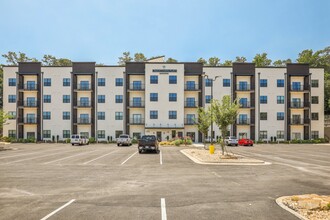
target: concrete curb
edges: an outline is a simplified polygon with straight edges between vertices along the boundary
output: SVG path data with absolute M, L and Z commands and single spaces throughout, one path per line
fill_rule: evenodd
M 276 202 L 280 207 L 294 215 L 298 218 L 302 220 L 308 220 L 307 218 L 301 215 L 297 212 L 295 211 L 283 204 L 283 199 L 290 197 L 288 196 L 282 196 L 284 197 L 280 197 L 276 199 Z
M 194 162 L 198 164 L 205 165 L 231 165 L 238 166 L 236 165 L 243 166 L 241 165 L 254 166 L 264 165 L 268 165 L 272 164 L 268 162 L 257 163 L 259 162 L 254 163 L 246 162 L 247 163 L 239 162 L 234 162 L 230 163 L 220 162 L 211 163 L 203 162 L 192 156 L 185 152 L 183 151 L 185 150 L 180 150 L 180 152 L 186 156 Z

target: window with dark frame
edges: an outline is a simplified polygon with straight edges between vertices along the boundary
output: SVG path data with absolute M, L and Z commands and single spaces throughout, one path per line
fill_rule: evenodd
M 311 99 L 311 103 L 314 104 L 319 104 L 319 97 L 317 96 L 312 96 Z
M 176 102 L 177 100 L 177 93 L 169 93 L 169 101 L 172 102 Z
M 105 95 L 98 95 L 98 103 L 105 103 Z
M 115 112 L 115 120 L 123 120 L 123 112 Z
M 260 104 L 267 104 L 267 96 L 260 96 Z
M 43 130 L 43 138 L 51 138 L 51 130 Z
M 284 87 L 284 79 L 278 79 L 277 82 L 277 87 Z
M 319 80 L 311 80 L 311 87 L 314 88 L 318 88 L 319 86 Z
M 63 95 L 63 103 L 70 103 L 70 95 Z
M 11 103 L 16 103 L 16 95 L 8 95 L 8 102 Z
M 150 78 L 150 84 L 158 84 L 158 76 L 156 75 L 151 75 Z
M 98 115 L 98 120 L 105 120 L 105 112 L 98 112 L 97 117 Z
M 44 103 L 51 103 L 51 95 L 44 95 Z
M 312 119 L 313 120 L 319 120 L 319 114 L 317 113 L 311 113 Z
M 223 87 L 230 87 L 230 79 L 223 79 Z
M 158 111 L 152 110 L 150 112 L 150 119 L 158 119 Z
M 10 78 L 7 80 L 9 80 L 8 84 L 10 85 L 8 86 L 16 86 L 16 78 Z
M 267 79 L 260 79 L 260 87 L 267 87 Z
M 70 120 L 70 112 L 63 112 L 62 115 L 62 119 L 65 120 Z
M 115 103 L 123 103 L 123 95 L 115 95 Z
M 171 75 L 169 77 L 169 84 L 177 84 L 177 76 Z
M 158 93 L 150 93 L 150 100 L 151 102 L 155 102 L 158 101 Z
M 46 120 L 50 120 L 51 118 L 51 112 L 45 111 L 47 112 L 43 112 L 43 119 Z
M 284 104 L 284 96 L 277 96 L 277 104 Z
M 260 112 L 260 120 L 267 120 L 267 112 Z
M 44 78 L 44 85 L 45 87 L 48 86 L 46 87 L 51 86 L 51 78 Z
M 169 111 L 169 119 L 177 119 L 177 111 Z
M 115 85 L 118 86 L 123 86 L 123 78 L 116 78 L 115 81 Z
M 277 120 L 284 120 L 284 112 L 277 112 Z
M 63 78 L 63 86 L 66 87 L 70 86 L 70 78 Z
M 105 86 L 105 78 L 98 78 L 98 86 Z
M 70 130 L 63 130 L 63 138 L 70 138 Z

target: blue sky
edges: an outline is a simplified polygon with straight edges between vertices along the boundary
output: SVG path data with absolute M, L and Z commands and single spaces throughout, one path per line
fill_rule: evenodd
M 0 53 L 3 54 L 9 51 L 24 52 L 29 56 L 41 59 L 44 53 L 71 59 L 75 61 L 93 61 L 110 65 L 117 64 L 118 58 L 125 50 L 132 53 L 141 52 L 148 56 L 165 55 L 181 61 L 195 61 L 200 57 L 208 58 L 216 55 L 223 61 L 227 59 L 233 59 L 237 56 L 246 56 L 250 62 L 257 53 L 267 52 L 272 60 L 289 58 L 295 59 L 298 53 L 304 49 L 318 50 L 330 45 L 330 0 L 324 0 L 218 0 L 117 0 L 113 1 L 99 0 L 54 0 L 50 1 L 42 0 L 0 0 L 1 15 L 0 26 Z M 1 56 L 0 63 L 6 62 Z

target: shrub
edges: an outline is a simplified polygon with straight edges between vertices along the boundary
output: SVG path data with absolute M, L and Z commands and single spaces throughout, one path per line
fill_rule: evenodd
M 181 143 L 182 145 L 182 140 L 178 139 L 174 141 L 174 145 L 176 146 L 180 146 Z
M 138 142 L 138 140 L 137 139 L 133 139 L 132 142 L 132 144 L 137 144 Z
M 12 142 L 13 139 L 15 139 L 10 137 L 4 136 L 0 138 L 1 141 L 6 142 Z
M 66 141 L 66 143 L 71 143 L 71 139 L 69 138 L 67 138 Z
M 90 137 L 89 139 L 89 143 L 95 143 L 95 138 L 94 137 Z

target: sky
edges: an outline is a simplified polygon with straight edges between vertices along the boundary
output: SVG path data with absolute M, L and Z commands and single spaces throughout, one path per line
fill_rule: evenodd
M 219 57 L 221 63 L 225 60 L 234 60 L 236 56 L 245 56 L 250 62 L 256 54 L 266 52 L 272 60 L 291 58 L 295 60 L 300 52 L 305 49 L 320 50 L 330 45 L 330 0 L 324 0 L 178 0 L 82 0 L 0 0 L 1 15 L 0 24 L 0 54 L 4 54 L 9 51 L 24 52 L 30 57 L 34 57 L 40 60 L 44 54 L 50 54 L 60 58 L 68 58 L 74 61 L 92 61 L 109 65 L 116 65 L 119 57 L 125 51 L 133 53 L 142 52 L 148 57 L 162 55 L 174 58 L 182 62 L 190 62 L 195 61 L 201 57 L 207 59 L 214 56 Z M 0 63 L 5 63 L 5 59 L 1 56 Z

